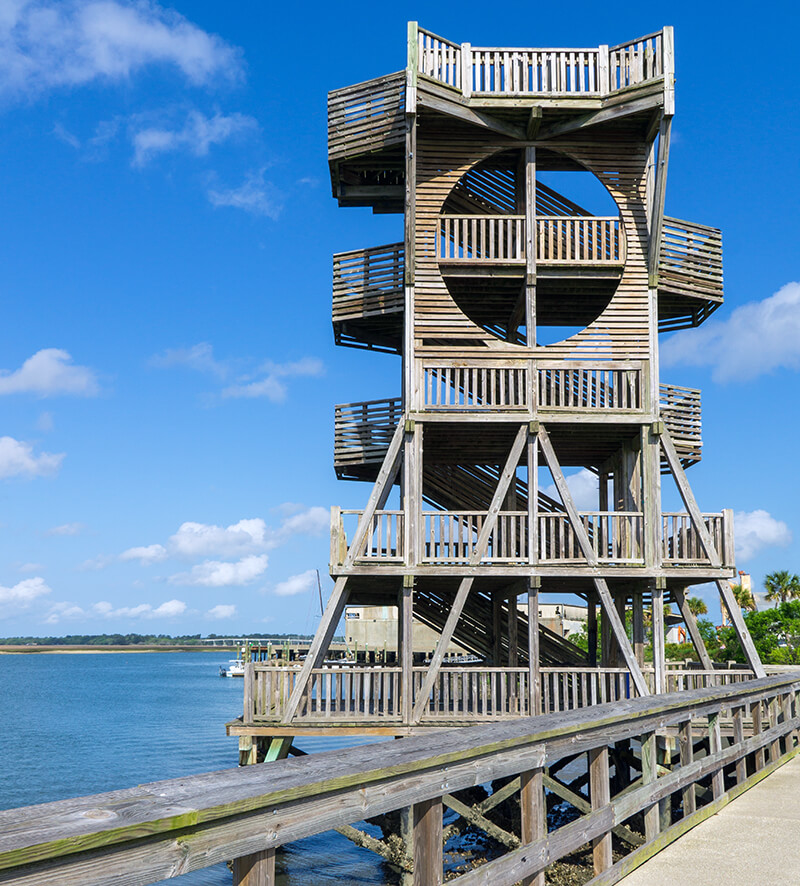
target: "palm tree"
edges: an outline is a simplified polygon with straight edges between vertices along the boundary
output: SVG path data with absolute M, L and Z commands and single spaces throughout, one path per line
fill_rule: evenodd
M 746 611 L 753 612 L 757 611 L 756 603 L 751 591 L 745 588 L 740 584 L 736 584 L 731 586 L 732 591 L 735 599 L 740 608 Z
M 690 612 L 696 617 L 707 614 L 708 610 L 706 603 L 698 597 L 691 596 L 693 597 L 688 597 L 686 602 Z
M 772 601 L 783 603 L 789 600 L 800 596 L 800 578 L 795 574 L 791 574 L 785 570 L 780 570 L 767 575 L 764 580 L 764 586 L 767 591 L 766 599 Z

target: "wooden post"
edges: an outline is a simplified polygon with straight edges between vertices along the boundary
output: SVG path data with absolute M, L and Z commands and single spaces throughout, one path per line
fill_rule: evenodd
M 542 713 L 542 706 L 540 660 L 539 602 L 538 601 L 541 579 L 537 575 L 529 580 L 528 601 L 528 649 L 529 671 L 529 711 L 534 715 Z
M 527 845 L 547 836 L 546 803 L 543 782 L 543 771 L 540 767 L 522 773 L 520 777 L 521 783 L 520 796 L 521 818 L 521 841 L 523 845 Z M 545 886 L 545 873 L 541 873 L 523 878 L 521 882 L 522 886 Z
M 641 754 L 642 782 L 646 785 L 650 784 L 654 785 L 657 778 L 657 757 L 656 734 L 652 731 L 641 736 Z M 660 817 L 658 801 L 645 808 L 644 816 L 646 841 L 650 842 L 656 838 L 660 831 Z
M 664 616 L 664 590 L 665 578 L 655 580 L 652 589 L 652 639 L 654 674 L 654 689 L 656 694 L 666 693 L 665 625 Z
M 681 767 L 685 767 L 692 763 L 694 758 L 694 750 L 691 718 L 681 723 L 679 727 L 679 758 Z M 682 794 L 683 818 L 690 817 L 696 810 L 696 793 L 694 783 L 683 787 Z
M 233 886 L 275 886 L 276 882 L 275 875 L 275 849 L 270 849 L 233 859 Z
M 443 881 L 443 836 L 442 823 L 443 805 L 440 797 L 436 797 L 413 805 L 414 886 L 440 886 Z
M 597 625 L 597 594 L 590 592 L 587 595 L 587 629 L 588 651 L 588 662 L 590 667 L 597 667 L 597 642 L 598 638 Z
M 498 589 L 491 592 L 492 610 L 492 662 L 495 667 L 499 667 L 503 665 L 502 652 L 502 610 L 503 598 L 501 590 Z
M 610 791 L 609 756 L 607 746 L 592 749 L 588 752 L 589 764 L 590 796 L 592 810 L 601 809 L 610 802 Z M 594 872 L 596 877 L 612 866 L 612 839 L 611 830 L 592 839 Z
M 526 330 L 527 342 L 528 347 L 536 347 L 536 315 L 537 245 L 536 194 L 536 148 L 528 145 L 525 149 L 525 180 L 526 254 L 525 303 Z
M 508 641 L 508 665 L 513 668 L 517 667 L 519 663 L 518 632 L 518 612 L 517 601 L 518 597 L 516 591 L 511 594 L 507 597 Z
M 689 608 L 684 588 L 676 587 L 671 591 L 678 604 L 689 634 L 696 651 L 704 669 L 709 670 L 713 670 L 713 663 L 708 652 L 698 627 L 696 618 Z
M 733 739 L 735 745 L 741 745 L 744 741 L 744 706 L 739 705 L 734 708 L 732 712 L 733 730 Z M 747 774 L 746 756 L 741 756 L 736 762 L 736 781 L 739 785 L 746 780 Z
M 401 702 L 402 722 L 407 725 L 411 723 L 411 715 L 413 707 L 413 589 L 414 581 L 413 576 L 403 576 L 398 624 L 399 624 L 399 654 L 401 666 Z
M 633 592 L 632 597 L 632 628 L 634 653 L 637 661 L 642 668 L 644 665 L 644 644 L 645 640 L 643 595 L 642 591 L 638 590 Z
M 719 719 L 719 713 L 708 716 L 708 723 L 709 751 L 712 755 L 718 753 L 722 750 L 722 746 L 721 733 Z M 722 767 L 712 772 L 712 785 L 713 799 L 716 800 L 721 798 L 724 792 L 724 776 Z

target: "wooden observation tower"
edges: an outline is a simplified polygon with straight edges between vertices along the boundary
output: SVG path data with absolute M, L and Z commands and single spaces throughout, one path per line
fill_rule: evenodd
M 727 581 L 734 573 L 732 513 L 701 513 L 685 471 L 701 460 L 701 392 L 660 382 L 658 333 L 700 325 L 723 302 L 721 231 L 663 215 L 674 101 L 673 29 L 669 28 L 622 45 L 575 49 L 509 49 L 454 43 L 409 23 L 405 70 L 329 93 L 329 158 L 334 198 L 342 205 L 404 215 L 404 241 L 337 254 L 333 263 L 333 326 L 337 344 L 402 356 L 397 398 L 336 406 L 335 467 L 339 477 L 372 485 L 363 511 L 333 511 L 330 571 L 336 585 L 303 667 L 250 666 L 241 735 L 285 736 L 331 728 L 402 735 L 416 729 L 533 714 L 672 689 L 664 657 L 664 603 L 677 604 L 708 676 L 714 670 L 685 599 L 687 585 L 716 581 L 755 676 L 764 673 Z M 398 606 L 399 654 L 391 666 L 326 667 L 326 652 L 347 604 Z M 539 625 L 539 594 L 582 597 L 588 607 L 589 654 Z M 434 628 L 441 635 L 430 661 L 414 664 L 410 640 L 413 619 Z M 591 510 L 579 509 L 564 474 L 582 468 L 598 490 Z M 583 179 L 600 191 L 612 211 L 600 216 L 582 207 Z M 662 484 L 674 483 L 685 510 L 662 510 Z M 453 667 L 444 657 L 453 639 L 476 659 Z M 652 663 L 644 664 L 648 619 L 652 627 Z

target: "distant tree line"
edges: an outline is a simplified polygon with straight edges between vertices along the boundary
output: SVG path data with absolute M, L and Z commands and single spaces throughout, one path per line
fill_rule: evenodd
M 199 634 L 173 636 L 164 634 L 144 635 L 136 633 L 122 634 L 107 634 L 75 635 L 45 637 L 24 636 L 0 638 L 0 645 L 86 646 L 177 646 L 206 645 L 207 640 L 222 639 L 232 635 L 214 634 L 203 635 Z M 312 635 L 256 632 L 251 634 L 242 634 L 234 635 L 253 639 L 294 640 L 312 640 Z

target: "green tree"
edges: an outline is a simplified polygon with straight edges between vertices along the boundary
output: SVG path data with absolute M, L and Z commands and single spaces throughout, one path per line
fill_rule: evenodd
M 786 570 L 780 570 L 767 575 L 764 580 L 764 586 L 767 592 L 766 599 L 776 604 L 781 603 L 785 603 L 789 600 L 800 597 L 800 578 L 795 574 L 791 574 Z
M 686 599 L 687 604 L 690 611 L 696 618 L 701 615 L 705 615 L 709 612 L 706 603 L 698 597 L 693 596 Z
M 741 609 L 750 612 L 756 612 L 757 608 L 751 591 L 745 588 L 740 584 L 736 584 L 731 587 L 734 598 Z

